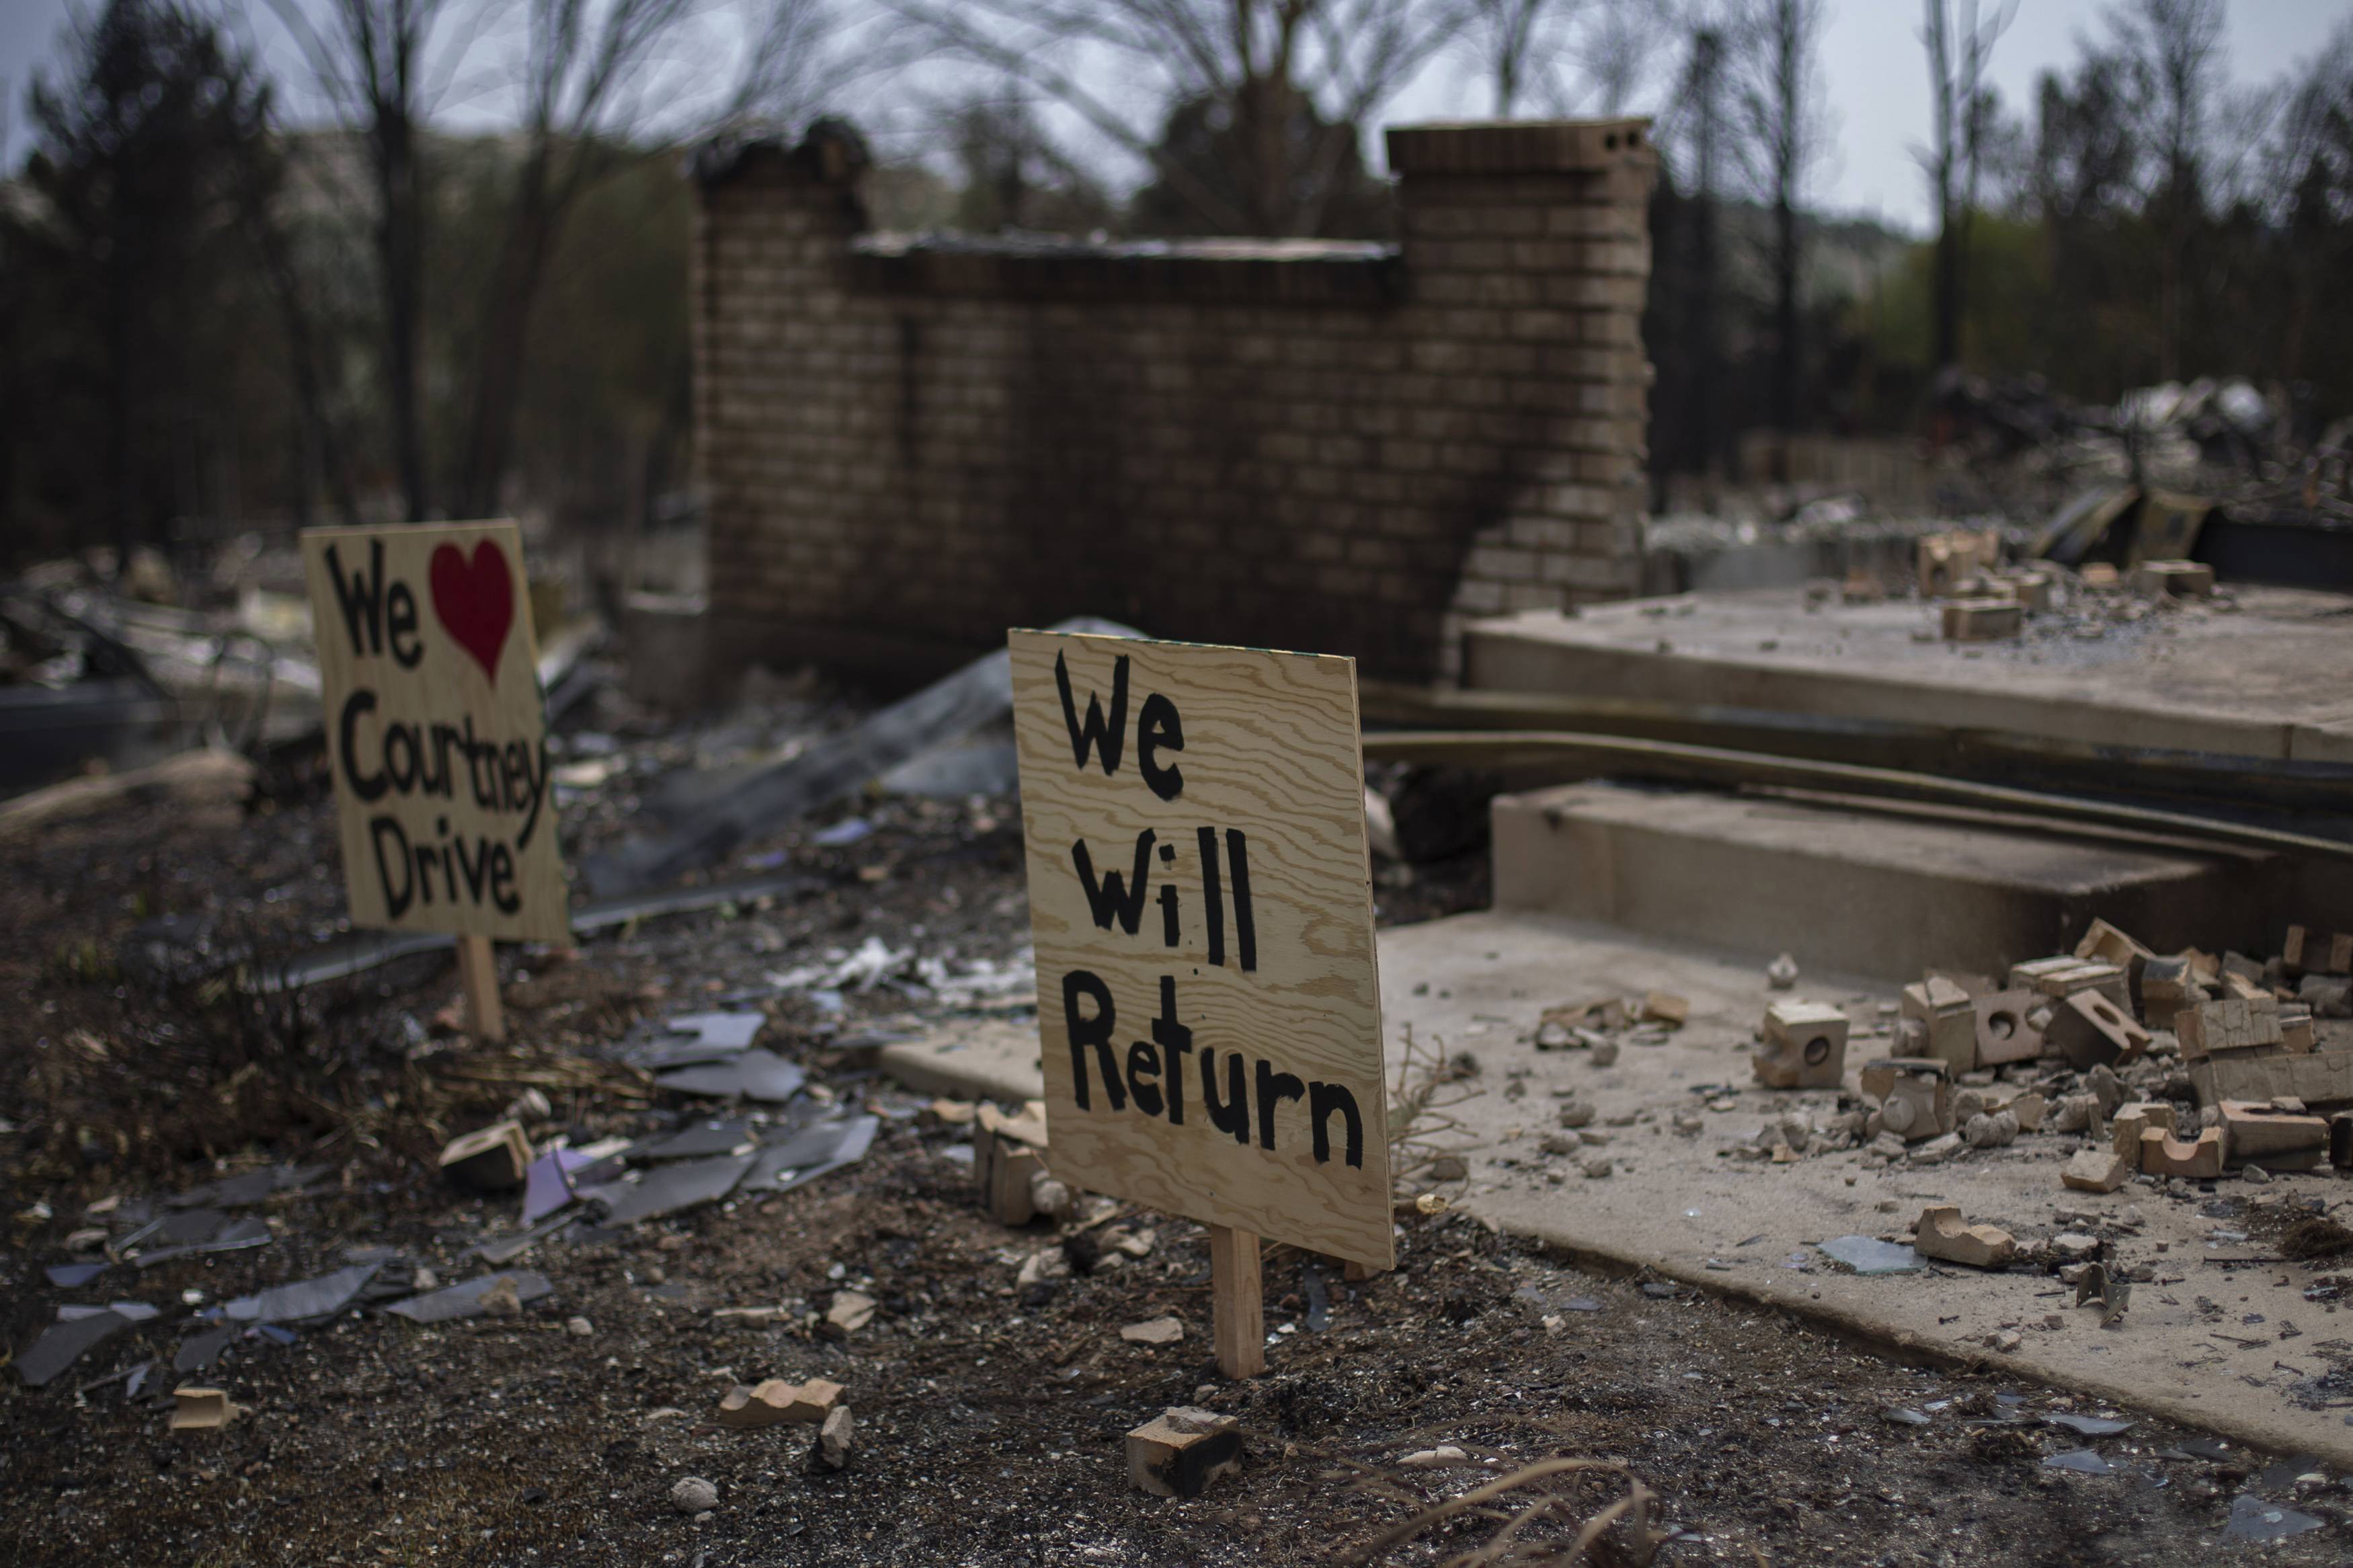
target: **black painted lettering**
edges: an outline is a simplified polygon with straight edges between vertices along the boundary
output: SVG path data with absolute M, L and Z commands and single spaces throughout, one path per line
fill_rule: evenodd
M 435 848 L 429 844 L 413 845 L 411 852 L 417 873 L 416 882 L 418 898 L 424 907 L 430 908 L 434 901 L 432 880 L 438 857 Z
M 340 756 L 347 785 L 361 802 L 372 802 L 383 796 L 389 785 L 382 772 L 362 774 L 355 758 L 359 721 L 376 708 L 377 699 L 372 689 L 357 688 L 349 695 L 343 709 L 339 729 Z
M 1160 1011 L 1151 1028 L 1154 1040 L 1162 1047 L 1167 1094 L 1167 1116 L 1173 1126 L 1184 1124 L 1183 1068 L 1185 1056 L 1193 1049 L 1192 1031 L 1177 1019 L 1175 976 L 1164 975 L 1159 978 Z
M 1162 914 L 1164 947 L 1174 948 L 1181 942 L 1181 929 L 1179 918 L 1179 895 L 1175 884 L 1164 884 L 1158 897 Z
M 1112 706 L 1107 726 L 1098 698 L 1091 691 L 1083 725 L 1078 714 L 1065 658 L 1058 651 L 1055 668 L 1056 679 L 1077 769 L 1084 772 L 1091 749 L 1099 751 L 1103 771 L 1107 777 L 1116 773 L 1124 741 L 1130 657 L 1121 654 L 1114 661 Z
M 406 725 L 395 724 L 385 733 L 383 756 L 385 770 L 395 788 L 404 795 L 413 793 L 417 783 L 419 764 L 417 738 L 412 729 Z
M 1313 1157 L 1319 1163 L 1328 1163 L 1331 1153 L 1327 1119 L 1336 1110 L 1345 1117 L 1345 1163 L 1354 1168 L 1362 1168 L 1364 1147 L 1364 1128 L 1357 1102 L 1349 1089 L 1338 1084 L 1317 1081 L 1310 1085 L 1308 1100 L 1313 1133 Z
M 547 795 L 551 773 L 546 749 L 543 742 L 534 750 L 522 742 L 513 742 L 527 793 L 524 819 L 515 841 L 518 850 L 528 847 Z
M 1124 883 L 1119 871 L 1106 869 L 1098 883 L 1089 851 L 1083 840 L 1074 843 L 1072 856 L 1096 927 L 1109 931 L 1115 920 L 1127 934 L 1136 935 L 1145 903 L 1154 830 L 1146 828 L 1137 836 L 1132 874 Z
M 1234 898 L 1234 920 L 1240 967 L 1246 972 L 1254 972 L 1256 965 L 1253 907 L 1251 901 L 1246 837 L 1240 829 L 1229 829 L 1227 833 L 1228 855 Z
M 515 886 L 515 866 L 513 855 L 506 844 L 501 841 L 491 847 L 490 886 L 492 904 L 502 912 L 511 915 L 520 911 L 522 900 Z
M 461 837 L 454 846 L 455 856 L 465 884 L 467 893 L 472 903 L 478 906 L 483 901 L 490 858 L 490 846 L 488 840 L 478 838 L 475 846 L 480 852 L 479 857 L 469 857 L 465 841 Z
M 1270 1152 L 1275 1148 L 1274 1127 L 1275 1112 L 1281 1101 L 1303 1100 L 1306 1092 L 1306 1083 L 1294 1074 L 1275 1071 L 1267 1060 L 1261 1058 L 1256 1062 L 1256 1086 L 1261 1148 Z
M 1215 831 L 1209 826 L 1198 828 L 1198 840 L 1201 855 L 1207 930 L 1208 960 L 1212 965 L 1222 966 L 1225 962 L 1224 941 L 1224 908 Z
M 1086 1047 L 1094 1047 L 1113 1110 L 1124 1109 L 1125 1096 L 1111 1043 L 1115 1025 L 1115 1010 L 1109 986 L 1092 973 L 1076 969 L 1064 974 L 1063 988 L 1066 1029 L 1071 1051 L 1075 1102 L 1081 1110 L 1091 1109 Z M 1082 996 L 1094 1002 L 1095 1011 L 1092 1016 L 1082 1015 L 1079 1005 Z
M 397 819 L 387 815 L 370 818 L 369 827 L 375 858 L 388 918 L 396 919 L 406 912 L 414 899 L 414 878 L 406 835 Z M 393 878 L 396 866 L 400 879 L 396 888 Z
M 1229 1052 L 1226 1092 L 1221 1098 L 1216 1080 L 1217 1052 L 1214 1047 L 1203 1047 L 1199 1056 L 1205 1110 L 1212 1127 L 1233 1136 L 1238 1144 L 1249 1145 L 1250 1130 L 1244 1060 L 1239 1052 Z
M 415 596 L 404 581 L 391 584 L 385 594 L 385 626 L 394 659 L 401 668 L 414 669 L 421 661 L 424 650 L 417 637 L 418 616 Z
M 1159 1116 L 1164 1109 L 1163 1099 L 1157 1081 L 1160 1070 L 1160 1058 L 1148 1042 L 1134 1041 L 1130 1044 L 1126 1058 L 1126 1087 L 1138 1110 L 1147 1116 Z
M 439 788 L 431 792 L 455 797 L 457 783 L 450 761 L 450 750 L 453 745 L 463 747 L 463 732 L 458 726 L 438 722 L 431 726 L 431 736 L 439 778 Z
M 519 740 L 507 742 L 500 753 L 500 810 L 510 811 L 519 809 L 522 803 L 522 782 L 528 761 L 528 752 L 524 743 Z
M 1162 694 L 1154 693 L 1146 697 L 1139 714 L 1137 759 L 1140 774 L 1152 792 L 1163 801 L 1174 800 L 1183 792 L 1182 770 L 1174 764 L 1160 767 L 1155 754 L 1161 749 L 1180 752 L 1184 748 L 1181 717 L 1173 701 Z
M 354 658 L 383 651 L 383 601 L 384 546 L 381 538 L 370 542 L 371 569 L 347 580 L 341 568 L 337 545 L 327 545 L 323 555 L 352 644 Z

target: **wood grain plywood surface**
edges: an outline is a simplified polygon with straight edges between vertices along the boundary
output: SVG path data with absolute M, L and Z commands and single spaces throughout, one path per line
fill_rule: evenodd
M 1353 660 L 1319 656 L 1016 630 L 1009 637 L 1053 1172 L 1077 1184 L 1209 1223 L 1384 1267 L 1393 1258 L 1380 1019 Z

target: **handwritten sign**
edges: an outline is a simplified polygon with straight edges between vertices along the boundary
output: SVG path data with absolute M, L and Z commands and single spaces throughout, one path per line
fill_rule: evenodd
M 1393 1261 L 1382 1051 L 1354 661 L 1341 658 L 1016 630 L 1009 640 L 1053 1172 L 1072 1184 L 1209 1223 L 1384 1268 Z
M 434 931 L 510 940 L 565 941 L 569 927 L 519 531 L 512 521 L 306 531 L 301 538 L 312 609 L 351 915 L 356 927 Z

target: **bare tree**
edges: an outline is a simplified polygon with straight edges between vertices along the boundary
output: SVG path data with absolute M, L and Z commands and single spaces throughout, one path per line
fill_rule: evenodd
M 1516 106 L 1532 68 L 1540 72 L 1562 48 L 1561 32 L 1585 6 L 1587 0 L 1471 0 L 1466 30 L 1492 85 L 1495 117 L 1509 118 Z
M 701 0 L 268 0 L 303 53 L 314 81 L 340 117 L 365 136 L 385 332 L 385 389 L 405 516 L 419 521 L 433 512 L 420 399 L 427 182 L 421 137 L 445 90 L 460 79 L 485 101 L 512 103 L 522 146 L 484 294 L 473 306 L 459 374 L 466 405 L 448 501 L 455 515 L 495 512 L 509 459 L 534 303 L 570 215 L 596 183 L 646 153 L 639 138 L 659 142 L 805 108 L 816 97 L 828 0 L 763 0 L 765 11 L 727 37 L 712 37 L 713 25 L 742 18 Z M 690 79 L 694 47 L 732 58 L 733 83 L 716 97 Z
M 1090 175 L 1049 136 L 1018 84 L 1002 84 L 1008 89 L 996 94 L 974 93 L 941 110 L 941 134 L 953 143 L 962 185 L 953 220 L 959 228 L 979 232 L 1016 229 L 1085 232 L 1106 226 L 1113 205 Z
M 239 148 L 234 172 L 235 197 L 241 225 L 251 244 L 287 340 L 289 370 L 307 450 L 298 478 L 294 504 L 297 516 L 306 526 L 310 514 L 310 468 L 315 464 L 343 525 L 357 526 L 362 521 L 353 475 L 327 405 L 320 342 L 307 288 L 276 203 L 286 169 L 285 139 L 274 133 Z
M 2016 16 L 2017 0 L 1998 7 L 1990 17 L 1981 16 L 1978 0 L 1926 0 L 1926 19 L 1921 35 L 1928 54 L 1935 121 L 1931 149 L 1925 159 L 1936 205 L 1938 229 L 1935 259 L 1935 356 L 1939 370 L 1958 363 L 1968 226 L 1977 202 L 1985 146 L 1993 104 L 1984 80 L 1993 47 Z
M 1801 353 L 1799 300 L 1803 258 L 1799 210 L 1827 135 L 1817 57 L 1824 14 L 1823 0 L 1744 0 L 1736 12 L 1738 29 L 1732 53 L 1733 97 L 1741 148 L 1749 176 L 1772 211 L 1773 371 L 1770 404 L 1773 427 L 1786 437 L 1797 422 Z M 1776 459 L 1786 465 L 1786 447 Z
M 430 513 L 419 397 L 424 258 L 427 206 L 418 139 L 428 111 L 427 58 L 448 9 L 448 0 L 327 0 L 320 21 L 298 0 L 269 0 L 270 6 L 304 54 L 314 82 L 343 119 L 364 132 L 375 212 L 374 234 L 383 318 L 385 396 L 388 406 L 395 468 L 406 518 L 420 521 Z
M 1531 99 L 1551 113 L 1595 112 L 1612 117 L 1627 113 L 1655 59 L 1680 32 L 1674 0 L 1470 0 L 1461 35 L 1492 89 L 1495 115 L 1507 118 Z
M 2194 231 L 2208 212 L 2211 140 L 2226 67 L 2222 0 L 2133 0 L 2109 14 L 2109 22 L 2133 89 L 2130 103 L 2146 163 L 2143 173 L 2145 208 L 2159 236 L 2159 374 L 2169 381 L 2180 374 L 2183 278 Z
M 2313 330 L 2334 283 L 2353 265 L 2353 243 L 2348 243 L 2348 219 L 2353 217 L 2353 18 L 2340 24 L 2327 45 L 2299 73 L 2280 114 L 2274 141 L 2267 150 L 2270 163 L 2280 172 L 2270 216 L 2287 236 L 2288 292 L 2280 355 L 2282 375 L 2292 382 L 2306 372 Z
M 638 156 L 632 138 L 658 122 L 657 91 L 669 48 L 702 13 L 698 0 L 525 0 L 526 35 L 519 78 L 523 152 L 510 199 L 504 231 L 476 325 L 464 440 L 451 503 L 456 515 L 484 516 L 497 511 L 512 447 L 514 411 L 522 380 L 531 315 L 550 259 L 576 203 L 598 181 Z M 818 0 L 777 0 L 722 113 L 727 118 L 757 118 L 778 99 L 805 94 L 822 21 Z
M 1018 80 L 1041 99 L 1068 110 L 1127 154 L 1147 164 L 1204 226 L 1232 232 L 1293 236 L 1314 232 L 1355 149 L 1354 133 L 1420 66 L 1456 37 L 1471 0 L 876 0 L 927 47 Z M 1234 196 L 1170 153 L 1160 133 L 1178 105 L 1208 102 L 1231 125 L 1240 163 Z M 1346 135 L 1302 134 L 1302 121 L 1311 118 Z
M 1721 310 L 1723 294 L 1718 229 L 1724 139 L 1725 36 L 1717 27 L 1704 22 L 1692 32 L 1687 63 L 1667 122 L 1677 145 L 1684 148 L 1690 185 L 1687 309 L 1681 381 L 1685 392 L 1687 437 L 1681 457 L 1699 472 L 1718 472 L 1722 435 L 1718 416 L 1723 381 Z
M 1675 30 L 1670 8 L 1662 0 L 1610 0 L 1591 16 L 1579 38 L 1576 56 L 1580 72 L 1592 89 L 1594 106 L 1603 116 L 1615 117 L 1628 112 L 1653 63 Z

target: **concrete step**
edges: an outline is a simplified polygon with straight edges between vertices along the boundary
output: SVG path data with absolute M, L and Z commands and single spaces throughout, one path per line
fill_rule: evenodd
M 1909 982 L 1931 967 L 2001 976 L 2010 963 L 2070 949 L 2094 916 L 2104 917 L 2162 952 L 2192 944 L 2210 951 L 2270 952 L 2286 867 L 2275 858 L 2137 837 L 2056 835 L 1992 814 L 1915 808 L 1890 810 L 1829 797 L 1749 796 L 1582 784 L 1497 797 L 1493 805 L 1493 906 L 1499 910 L 1543 911 L 1763 957 L 1788 951 L 1802 965 Z

